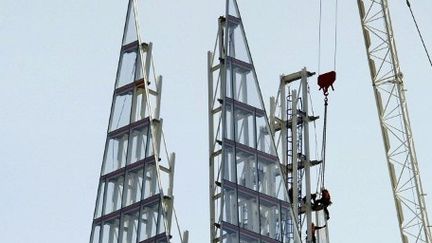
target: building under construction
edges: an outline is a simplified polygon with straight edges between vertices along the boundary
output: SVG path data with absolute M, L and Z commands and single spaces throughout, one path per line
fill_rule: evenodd
M 207 53 L 208 82 L 209 220 L 210 243 L 286 243 L 290 242 L 325 243 L 330 242 L 329 229 L 331 225 L 331 189 L 325 184 L 327 111 L 336 80 L 336 62 L 333 69 L 322 73 L 304 68 L 293 73 L 280 75 L 277 81 L 280 86 L 273 97 L 263 97 L 255 69 L 239 7 L 236 0 L 226 0 L 225 11 L 215 22 L 217 33 L 215 49 Z M 160 104 L 162 97 L 162 76 L 155 75 L 153 67 L 152 43 L 143 42 L 140 36 L 136 0 L 129 0 L 119 58 L 108 128 L 90 239 L 90 243 L 142 243 L 171 242 L 173 237 L 172 224 L 178 224 L 175 213 L 173 189 L 174 185 L 175 154 L 168 151 L 165 141 L 170 135 L 163 132 Z M 394 199 L 402 243 L 421 242 L 432 243 L 426 207 L 414 145 L 404 88 L 387 1 L 358 0 L 358 8 L 363 30 L 365 44 Z M 324 114 L 314 114 L 310 92 L 312 88 L 322 90 Z M 321 123 L 322 129 L 320 145 L 313 144 L 312 128 Z M 180 243 L 188 243 L 188 231 L 178 231 Z M 269 100 L 270 106 L 266 108 L 264 100 Z M 311 149 L 322 150 L 314 154 Z

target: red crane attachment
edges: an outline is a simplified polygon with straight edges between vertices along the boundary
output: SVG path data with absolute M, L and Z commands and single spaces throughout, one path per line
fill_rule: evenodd
M 328 91 L 330 87 L 334 91 L 333 83 L 335 82 L 336 78 L 336 73 L 335 71 L 331 71 L 326 73 L 325 73 L 318 76 L 318 84 L 320 88 L 319 90 L 321 90 L 322 89 L 325 96 L 327 97 L 329 93 Z

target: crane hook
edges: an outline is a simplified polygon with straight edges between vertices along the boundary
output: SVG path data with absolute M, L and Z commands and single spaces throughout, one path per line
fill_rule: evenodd
M 325 96 L 327 97 L 329 93 L 329 88 L 332 87 L 330 88 L 334 91 L 333 83 L 335 82 L 336 78 L 336 73 L 335 71 L 332 71 L 325 73 L 318 76 L 318 84 L 320 88 L 318 89 L 320 90 L 322 89 Z

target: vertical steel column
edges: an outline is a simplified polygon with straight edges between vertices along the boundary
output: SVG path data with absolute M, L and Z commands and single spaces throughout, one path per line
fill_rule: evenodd
M 210 215 L 210 242 L 216 242 L 218 237 L 218 232 L 220 225 L 217 224 L 217 217 L 221 217 L 221 212 L 217 213 L 216 202 L 218 200 L 222 202 L 224 200 L 220 200 L 221 193 L 218 193 L 216 186 L 220 186 L 220 182 L 215 176 L 215 170 L 219 170 L 215 164 L 217 159 L 222 153 L 222 149 L 218 150 L 216 148 L 218 143 L 217 138 L 221 133 L 220 129 L 223 122 L 222 120 L 222 107 L 220 106 L 215 107 L 218 99 L 217 95 L 219 91 L 219 95 L 221 100 L 224 98 L 225 80 L 225 75 L 223 71 L 224 66 L 222 59 L 218 60 L 221 62 L 213 67 L 214 53 L 208 52 L 207 56 L 208 66 L 208 110 L 209 148 L 209 193 Z M 224 41 L 223 26 L 224 22 L 224 18 L 219 18 L 218 25 L 218 29 L 217 42 L 219 46 L 219 56 L 224 57 L 224 49 L 223 45 Z M 217 91 L 218 85 L 214 86 L 213 73 L 219 71 L 220 79 L 216 81 L 221 85 Z M 215 131 L 215 121 L 217 122 L 216 126 L 217 128 Z M 218 206 L 222 209 L 221 205 Z
M 287 136 L 287 124 L 286 122 L 280 127 L 281 131 L 281 139 L 285 144 L 282 148 L 282 156 L 281 160 L 283 165 L 287 166 L 288 165 L 287 144 L 286 146 Z M 284 83 L 280 81 L 280 88 L 279 86 L 281 100 L 280 104 L 281 108 L 281 117 L 282 121 L 287 121 L 287 105 L 285 101 L 286 97 L 286 88 Z
M 212 66 L 213 54 L 210 52 L 208 52 L 208 109 L 208 113 L 209 121 L 208 119 L 209 139 L 209 187 L 210 219 L 210 226 L 209 224 L 210 232 L 210 242 L 213 242 L 216 237 L 215 220 L 215 209 L 214 194 L 215 190 L 214 163 L 214 153 L 213 155 L 214 147 L 214 128 L 213 105 L 213 77 Z
M 298 197 L 298 157 L 297 126 L 298 123 L 297 118 L 297 91 L 292 89 L 292 124 L 291 128 L 292 134 L 292 172 L 293 176 L 292 183 L 293 200 L 292 204 L 294 215 L 293 221 L 298 227 L 300 224 L 299 219 L 298 204 L 299 206 Z M 284 97 L 286 96 L 282 96 L 282 103 L 285 104 Z M 285 129 L 285 135 L 287 132 Z M 282 146 L 285 147 L 287 146 Z
M 307 236 L 307 243 L 312 242 L 312 234 L 313 234 L 311 226 L 312 222 L 311 205 L 311 185 L 310 166 L 309 135 L 309 131 L 308 108 L 308 93 L 307 72 L 305 67 L 302 71 L 301 83 L 302 95 L 302 104 L 304 115 L 303 119 L 304 127 L 304 146 L 305 154 L 304 152 L 305 159 L 304 164 L 305 162 L 305 177 L 306 183 L 305 187 L 306 191 L 306 204 L 305 202 L 306 210 Z

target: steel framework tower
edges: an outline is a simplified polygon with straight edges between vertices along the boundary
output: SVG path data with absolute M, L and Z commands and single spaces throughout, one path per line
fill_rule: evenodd
M 402 240 L 403 243 L 414 242 L 432 242 L 425 202 L 419 171 L 409 117 L 402 74 L 400 68 L 387 0 L 358 0 L 358 4 L 371 76 L 382 133 L 389 172 Z
M 159 117 L 162 87 L 162 77 L 151 76 L 152 54 L 152 43 L 144 43 L 140 40 L 136 1 L 129 0 L 118 66 L 105 148 L 91 233 L 90 243 L 122 243 L 155 242 L 166 243 L 170 242 L 171 219 L 173 210 L 173 179 L 175 154 L 161 153 L 166 149 L 162 129 L 162 121 Z
M 293 237 L 289 237 L 288 226 L 293 217 L 293 213 L 287 197 L 287 192 L 269 125 L 252 59 L 250 53 L 236 0 L 226 0 L 226 15 L 219 18 L 218 36 L 214 52 L 208 52 L 209 137 L 210 175 L 209 187 L 210 195 L 210 242 L 238 243 L 255 242 L 300 242 L 300 238 L 296 227 L 292 233 Z M 213 53 L 218 49 L 218 54 Z
M 309 124 L 319 118 L 317 116 L 309 115 L 309 91 L 308 78 L 316 74 L 308 71 L 305 68 L 298 72 L 287 75 L 281 75 L 279 88 L 276 97 L 271 97 L 270 102 L 270 124 L 276 145 L 279 157 L 283 166 L 283 172 L 286 176 L 286 187 L 289 188 L 289 196 L 293 206 L 294 215 L 296 216 L 292 223 L 291 228 L 295 225 L 300 229 L 307 232 L 307 242 L 311 242 L 313 232 L 320 243 L 329 242 L 328 237 L 328 226 L 315 232 L 311 229 L 312 223 L 317 226 L 327 225 L 326 219 L 323 213 L 323 208 L 312 204 L 312 188 L 313 182 L 311 174 L 312 167 L 321 164 L 323 160 L 311 160 L 311 149 L 309 143 Z

